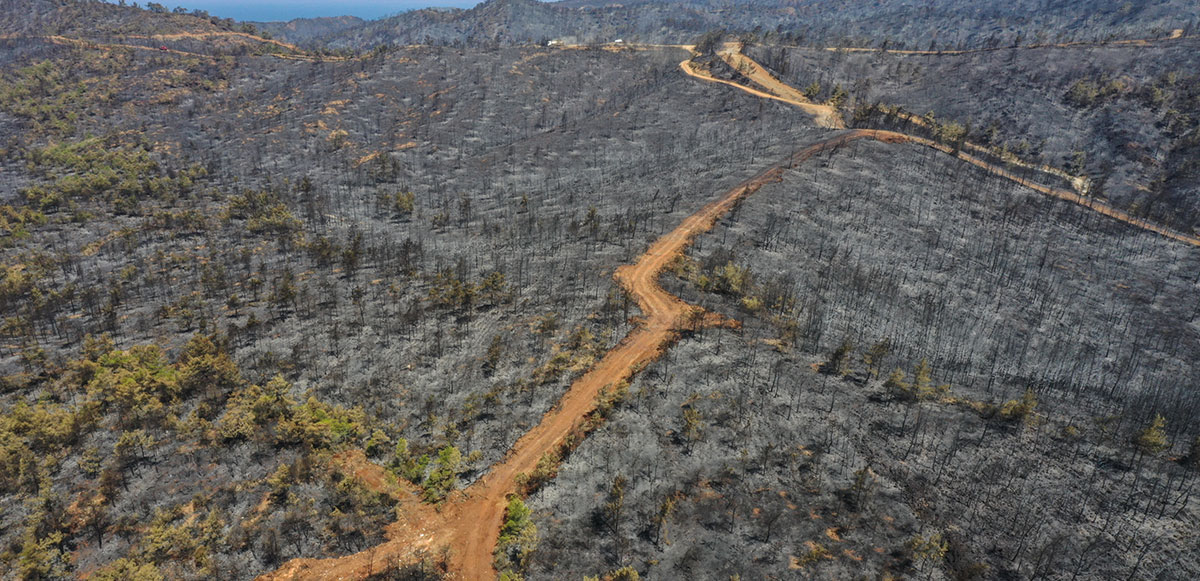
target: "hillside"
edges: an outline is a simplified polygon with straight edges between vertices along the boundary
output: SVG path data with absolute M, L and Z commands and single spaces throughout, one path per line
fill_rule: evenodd
M 212 32 L 223 30 L 220 19 L 214 22 L 208 18 L 190 14 L 143 10 L 95 0 L 6 0 L 4 9 L 0 14 L 0 32 L 9 35 L 68 35 L 78 37 L 87 37 L 95 35 L 148 34 L 163 34 L 183 32 Z
M 104 43 L 110 46 L 122 45 L 136 49 L 163 49 L 205 54 L 294 53 L 296 48 L 265 37 L 251 24 L 211 16 L 202 11 L 167 10 L 162 4 L 148 3 L 146 9 L 114 4 L 100 0 L 6 0 L 4 10 L 0 12 L 0 41 L 18 44 L 25 40 L 54 41 L 61 44 Z
M 764 578 L 798 571 L 817 579 L 840 579 L 862 574 L 1021 579 L 1070 571 L 1090 580 L 1125 576 L 1185 579 L 1196 574 L 1188 522 L 1197 507 L 1161 488 L 1190 477 L 1176 465 L 1161 464 L 1149 475 L 1111 435 L 1120 423 L 1143 425 L 1160 409 L 1184 432 L 1199 405 L 1192 385 L 1194 351 L 1197 252 L 1032 194 L 981 171 L 961 171 L 955 163 L 924 148 L 859 142 L 799 168 L 747 199 L 731 218 L 700 239 L 686 261 L 664 277 L 665 288 L 690 302 L 744 321 L 741 331 L 709 330 L 681 343 L 629 386 L 629 397 L 603 429 L 574 451 L 554 482 L 530 499 L 545 539 L 531 558 L 531 579 L 571 578 L 632 563 L 647 578 L 719 577 Z M 912 383 L 921 360 L 929 361 L 931 385 L 947 384 L 947 393 L 912 399 L 885 383 L 893 369 L 903 369 Z M 1172 363 L 1137 347 L 1139 327 L 1184 350 Z M 936 533 L 946 545 L 944 557 L 928 558 L 900 547 Z M 1035 395 L 1037 413 L 1027 418 L 1005 411 L 1029 387 Z M 812 371 L 848 343 L 843 369 L 821 375 Z M 621 504 L 611 505 L 616 479 L 624 479 Z M 721 282 L 735 266 L 741 286 Z M 1078 328 L 1113 330 L 1079 337 Z M 1147 310 L 1147 292 L 1162 298 Z
M 1092 179 L 1092 194 L 1189 232 L 1200 227 L 1195 157 L 1198 120 L 1181 112 L 1200 108 L 1200 78 L 1191 73 L 1200 65 L 1196 57 L 1200 45 L 1193 38 L 1157 42 L 1150 46 L 1106 45 L 1054 48 L 999 49 L 965 54 L 901 54 L 857 53 L 762 46 L 747 51 L 796 87 L 818 86 L 818 99 L 841 87 L 849 92 L 848 109 L 888 104 L 945 123 L 953 123 L 967 129 L 966 139 L 1008 150 L 1025 160 L 1048 164 Z
M 276 38 L 299 44 L 314 42 L 326 37 L 351 29 L 360 28 L 366 24 L 365 20 L 352 16 L 340 17 L 300 18 L 285 22 L 263 22 L 255 23 L 256 27 Z
M 617 2 L 582 0 L 543 2 L 537 0 L 489 0 L 469 10 L 417 10 L 339 30 L 327 28 L 327 34 L 295 33 L 285 27 L 267 26 L 282 38 L 336 48 L 368 49 L 380 45 L 441 44 L 542 44 L 553 39 L 583 43 L 600 42 L 687 43 L 709 30 L 725 29 L 735 33 L 754 32 L 778 41 L 847 46 L 876 46 L 881 42 L 893 47 L 925 48 L 932 42 L 945 46 L 966 47 L 1006 46 L 1015 43 L 1052 40 L 1094 40 L 1165 35 L 1178 27 L 1191 31 L 1200 21 L 1200 10 L 1191 2 L 1172 0 L 1150 3 L 1129 3 L 1116 0 L 1055 2 L 1052 7 L 1042 0 L 966 2 L 943 0 L 922 3 L 920 10 L 903 0 L 850 4 L 832 1 L 747 0 L 729 1 L 690 0 Z
M 0 579 L 690 579 L 694 578 L 1191 579 L 1199 576 L 1200 468 L 1200 255 L 1195 6 L 1171 0 L 1110 9 L 1106 2 L 927 2 L 916 14 L 899 2 L 625 2 L 494 0 L 470 10 L 418 11 L 375 22 L 344 18 L 257 24 L 78 0 L 17 0 L 20 10 L 0 12 Z M 621 43 L 544 47 L 545 39 L 609 40 Z

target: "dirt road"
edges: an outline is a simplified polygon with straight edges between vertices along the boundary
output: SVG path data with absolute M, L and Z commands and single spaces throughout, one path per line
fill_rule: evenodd
M 1105 203 L 1072 191 L 1044 186 L 1018 176 L 1008 171 L 961 151 L 955 152 L 948 146 L 921 137 L 905 136 L 908 141 L 921 144 L 955 156 L 960 159 L 1029 188 L 1047 195 L 1081 205 L 1091 210 L 1125 223 L 1153 232 L 1174 240 L 1200 247 L 1200 237 L 1173 230 L 1164 226 L 1139 218 Z
M 295 559 L 273 573 L 260 577 L 261 581 L 296 579 L 314 580 L 359 579 L 379 570 L 385 563 L 404 562 L 422 550 L 433 551 L 448 547 L 449 567 L 454 578 L 472 580 L 494 578 L 493 554 L 508 497 L 516 492 L 516 475 L 532 473 L 542 455 L 559 450 L 565 437 L 575 431 L 594 410 L 601 390 L 629 378 L 648 363 L 658 358 L 699 310 L 660 288 L 657 278 L 664 268 L 690 245 L 695 236 L 711 229 L 736 203 L 768 183 L 779 180 L 785 170 L 821 152 L 858 139 L 870 138 L 888 142 L 907 140 L 903 135 L 871 130 L 846 131 L 809 146 L 733 188 L 686 219 L 678 227 L 655 241 L 636 263 L 618 268 L 614 276 L 619 283 L 633 295 L 643 313 L 641 324 L 575 383 L 536 426 L 519 439 L 502 461 L 470 487 L 447 500 L 440 509 L 414 502 L 401 502 L 404 519 L 389 527 L 387 543 L 354 555 L 335 559 Z
M 803 93 L 770 74 L 765 68 L 742 52 L 741 43 L 727 43 L 718 54 L 724 60 L 751 81 L 771 94 L 793 104 L 812 103 Z M 1060 169 L 1044 165 L 1028 163 L 1009 154 L 1005 162 L 1011 165 L 1026 168 L 1059 177 L 1069 182 L 1078 193 L 1086 194 L 1091 182 L 1085 177 L 1072 175 Z M 820 114 L 817 124 L 824 127 L 845 128 L 844 124 L 835 107 L 825 105 L 815 105 L 811 108 L 805 108 L 812 114 Z M 1006 158 L 1005 154 L 997 149 L 965 141 L 961 145 L 962 149 L 988 154 L 1000 158 Z M 911 124 L 931 129 L 929 122 L 920 116 L 900 111 L 895 114 Z
M 783 102 L 799 108 L 814 118 L 815 123 L 819 126 L 832 129 L 844 128 L 845 124 L 833 108 L 825 105 L 817 105 L 810 102 L 806 99 L 801 100 L 777 95 L 751 88 L 735 82 L 717 78 L 713 76 L 707 71 L 699 68 L 693 60 L 690 58 L 680 63 L 680 68 L 689 76 L 707 81 L 731 86 L 759 97 Z
M 955 152 L 938 142 L 889 131 L 860 129 L 845 131 L 809 146 L 741 184 L 683 221 L 676 229 L 658 239 L 634 264 L 622 266 L 615 273 L 616 280 L 633 295 L 644 315 L 640 325 L 574 384 L 536 426 L 520 438 L 502 461 L 466 490 L 454 495 L 438 509 L 410 497 L 401 501 L 400 519 L 388 528 L 388 542 L 365 551 L 339 559 L 295 559 L 277 571 L 259 578 L 263 581 L 299 579 L 311 580 L 361 579 L 389 564 L 414 560 L 419 552 L 446 550 L 452 578 L 471 580 L 494 578 L 493 555 L 508 496 L 517 492 L 516 476 L 531 473 L 544 453 L 558 451 L 567 435 L 577 431 L 580 425 L 596 408 L 598 394 L 605 388 L 627 379 L 663 353 L 697 309 L 663 290 L 656 281 L 663 269 L 689 246 L 696 235 L 707 231 L 740 200 L 782 177 L 784 171 L 820 153 L 859 139 L 871 139 L 887 143 L 914 143 L 937 149 L 1042 193 L 1079 204 L 1116 219 L 1200 247 L 1200 239 L 1166 229 L 1071 192 L 1038 185 L 961 151 Z
M 846 128 L 845 123 L 834 106 L 815 104 L 799 90 L 779 80 L 759 64 L 742 53 L 742 45 L 738 43 L 727 43 L 718 51 L 718 55 L 733 68 L 770 93 L 804 110 L 814 116 L 814 120 L 819 126 L 834 129 Z
M 186 32 L 145 35 L 122 35 L 123 38 L 138 39 L 147 39 L 155 41 L 170 41 L 186 39 L 204 41 L 215 38 L 235 38 L 263 44 L 271 44 L 295 53 L 304 53 L 304 50 L 293 44 L 246 33 L 231 31 L 212 31 L 210 32 Z
M 1069 181 L 1076 191 L 1050 187 L 1020 177 L 1008 170 L 962 151 L 929 139 L 890 131 L 878 131 L 878 135 L 889 134 L 892 142 L 912 142 L 936 149 L 1041 193 L 1077 204 L 1114 219 L 1195 246 L 1200 246 L 1200 237 L 1171 229 L 1137 217 L 1086 195 L 1088 183 L 1086 178 L 1071 175 L 1057 169 L 1014 160 L 1011 165 L 1037 170 Z M 705 72 L 697 72 L 690 61 L 681 62 L 681 68 L 689 75 L 703 80 L 727 85 L 757 96 L 792 104 L 813 115 L 819 125 L 827 127 L 830 119 L 841 120 L 832 107 L 814 105 L 808 102 L 798 102 L 793 95 L 799 92 L 775 78 L 753 60 L 740 53 L 740 49 L 727 45 L 720 53 L 723 59 L 752 81 L 771 92 L 766 92 L 733 82 L 713 77 Z M 996 154 L 986 147 L 965 142 L 961 149 Z M 926 121 L 916 116 L 904 114 L 906 120 L 924 126 Z M 820 109 L 830 109 L 832 113 L 821 112 Z
M 655 241 L 636 263 L 619 267 L 613 276 L 635 298 L 643 314 L 640 324 L 573 385 L 535 427 L 521 437 L 501 461 L 479 480 L 438 507 L 419 502 L 412 493 L 402 493 L 398 520 L 388 527 L 388 540 L 383 544 L 353 555 L 334 559 L 295 559 L 274 572 L 260 577 L 261 581 L 300 579 L 309 580 L 362 579 L 390 564 L 412 561 L 423 551 L 435 554 L 444 549 L 452 578 L 471 580 L 494 579 L 493 554 L 509 496 L 517 493 L 516 476 L 533 472 L 543 454 L 557 452 L 568 435 L 576 432 L 597 406 L 597 396 L 606 388 L 629 378 L 660 356 L 700 310 L 663 290 L 656 281 L 665 267 L 688 247 L 697 235 L 707 231 L 740 200 L 782 177 L 785 171 L 817 154 L 859 139 L 871 139 L 887 143 L 913 143 L 934 148 L 1039 192 L 1084 206 L 1109 217 L 1200 247 L 1200 238 L 1155 225 L 1079 194 L 1034 183 L 976 157 L 931 140 L 890 131 L 857 129 L 839 132 L 800 151 L 742 183 L 682 221 L 674 230 Z M 756 96 L 786 102 L 809 112 L 824 126 L 835 126 L 840 119 L 832 109 L 802 101 L 780 87 L 783 97 L 717 78 L 694 68 L 691 60 L 681 63 L 682 70 L 692 77 L 732 86 Z M 383 482 L 385 478 L 362 466 L 364 458 L 350 457 L 366 482 Z M 741 65 L 758 78 L 767 73 L 755 64 L 760 73 Z

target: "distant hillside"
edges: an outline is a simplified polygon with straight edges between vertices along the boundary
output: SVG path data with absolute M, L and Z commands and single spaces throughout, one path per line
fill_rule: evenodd
M 321 42 L 335 48 L 367 48 L 382 44 L 525 44 L 560 38 L 578 42 L 606 42 L 621 38 L 628 41 L 683 43 L 709 30 L 724 29 L 735 32 L 753 32 L 784 41 L 875 46 L 885 41 L 892 46 L 923 47 L 934 41 L 941 45 L 977 47 L 1042 39 L 1096 40 L 1112 36 L 1162 36 L 1177 28 L 1194 29 L 1200 16 L 1198 4 L 1184 0 L 1136 3 L 1115 0 L 1048 2 L 1044 0 L 981 1 L 931 0 L 916 9 L 906 0 L 882 0 L 872 3 L 849 3 L 831 0 L 711 0 L 610 2 L 605 0 L 568 0 L 552 3 L 529 0 L 489 0 L 470 10 L 425 9 L 357 25 L 347 20 L 320 19 L 293 21 L 284 26 L 266 25 L 266 29 L 284 38 L 301 42 Z
M 121 6 L 97 0 L 4 0 L 0 16 L 0 33 L 8 35 L 60 35 L 87 38 L 102 36 L 164 34 L 187 32 L 214 32 L 231 30 L 238 24 L 233 20 L 210 17 L 201 12 L 193 13 L 172 12 L 154 3 L 147 4 L 150 9 Z
M 352 16 L 340 16 L 336 17 L 301 18 L 283 22 L 277 22 L 253 23 L 261 30 L 269 34 L 274 38 L 293 43 L 305 43 L 365 25 L 366 21 L 360 18 Z
M 151 2 L 142 7 L 122 6 L 96 0 L 4 0 L 4 8 L 0 12 L 0 36 L 19 39 L 31 37 L 57 36 L 83 40 L 149 48 L 164 46 L 169 49 L 202 54 L 237 54 L 292 51 L 292 46 L 270 39 L 250 23 L 240 23 L 231 19 L 211 16 L 203 11 L 168 10 L 164 5 Z
M 145 9 L 92 0 L 6 0 L 0 19 L 0 35 L 60 35 L 91 39 L 158 34 L 262 31 L 279 40 L 317 47 L 362 50 L 377 46 L 418 44 L 504 46 L 546 42 L 554 38 L 577 43 L 605 42 L 688 43 L 709 30 L 754 34 L 768 42 L 783 43 L 926 48 L 932 43 L 940 47 L 985 47 L 1054 40 L 1089 40 L 1165 36 L 1177 28 L 1189 32 L 1200 27 L 1200 4 L 1184 0 L 1133 3 L 1120 0 L 1072 0 L 1050 3 L 1045 0 L 978 1 L 928 0 L 916 9 L 908 0 L 881 0 L 871 3 L 848 3 L 832 0 L 681 0 L 653 1 L 565 0 L 561 2 L 541 2 L 537 0 L 490 0 L 468 10 L 435 8 L 413 11 L 373 21 L 348 16 L 243 24 L 197 12 L 170 11 L 157 3 L 148 3 Z

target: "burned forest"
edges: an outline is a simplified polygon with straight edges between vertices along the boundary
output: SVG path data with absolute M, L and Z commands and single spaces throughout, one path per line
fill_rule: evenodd
M 847 8 L 836 2 L 665 0 L 489 0 L 469 9 L 421 9 L 373 20 L 346 17 L 246 23 L 196 9 L 83 0 L 4 0 L 0 14 L 0 578 L 25 580 L 640 579 L 1194 579 L 1200 576 L 1200 15 L 1193 3 L 931 1 L 919 9 L 891 0 Z

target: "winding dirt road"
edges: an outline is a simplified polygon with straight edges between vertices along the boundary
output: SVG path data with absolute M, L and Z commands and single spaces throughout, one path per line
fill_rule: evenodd
M 603 389 L 627 379 L 661 355 L 678 336 L 679 331 L 692 324 L 699 309 L 664 291 L 656 280 L 665 267 L 688 247 L 696 235 L 707 231 L 739 201 L 767 184 L 779 180 L 786 170 L 821 152 L 863 138 L 892 142 L 906 142 L 906 136 L 884 131 L 856 130 L 839 133 L 802 150 L 744 182 L 684 220 L 679 226 L 653 243 L 636 263 L 618 268 L 614 276 L 620 284 L 634 296 L 643 314 L 640 324 L 587 373 L 577 380 L 536 426 L 519 439 L 503 460 L 467 489 L 450 497 L 439 510 L 412 497 L 402 500 L 400 513 L 404 518 L 388 528 L 388 542 L 354 555 L 333 559 L 296 559 L 277 571 L 259 578 L 263 581 L 300 579 L 311 580 L 357 579 L 379 571 L 386 563 L 404 562 L 422 551 L 435 552 L 446 547 L 450 569 L 455 578 L 473 580 L 494 578 L 493 554 L 508 497 L 517 492 L 516 475 L 531 473 L 544 453 L 559 450 L 567 434 L 574 433 L 596 408 L 598 396 Z M 705 317 L 711 325 L 715 317 Z
M 726 43 L 717 53 L 720 58 L 749 79 L 772 94 L 804 110 L 814 117 L 814 121 L 821 127 L 837 129 L 846 127 L 845 123 L 834 106 L 815 104 L 799 90 L 783 82 L 770 73 L 758 63 L 742 53 L 742 45 L 738 43 Z
M 518 439 L 502 461 L 466 490 L 455 493 L 439 507 L 421 502 L 415 491 L 399 482 L 355 451 L 341 454 L 334 460 L 366 485 L 398 498 L 397 521 L 388 526 L 386 542 L 359 553 L 335 559 L 294 559 L 276 571 L 259 577 L 260 581 L 301 579 L 306 580 L 362 579 L 392 564 L 411 562 L 421 554 L 435 554 L 445 549 L 452 578 L 471 580 L 494 579 L 493 555 L 508 497 L 517 492 L 516 476 L 533 472 L 543 454 L 559 450 L 568 436 L 579 432 L 597 406 L 597 396 L 606 388 L 628 379 L 656 359 L 678 338 L 679 332 L 696 324 L 713 324 L 721 321 L 663 290 L 656 281 L 665 267 L 741 200 L 782 177 L 785 171 L 817 154 L 863 138 L 889 143 L 914 143 L 933 148 L 1044 194 L 1075 203 L 1117 220 L 1199 247 L 1200 238 L 1156 225 L 1075 192 L 1040 185 L 976 157 L 931 140 L 890 131 L 857 129 L 840 131 L 797 152 L 737 186 L 686 219 L 678 227 L 655 241 L 637 262 L 618 268 L 613 277 L 635 298 L 643 314 L 637 327 L 572 385 L 538 425 Z M 799 91 L 782 82 L 729 44 L 717 54 L 764 91 L 713 76 L 690 59 L 679 64 L 685 74 L 705 81 L 730 86 L 758 97 L 787 103 L 808 113 L 820 127 L 843 130 L 846 125 L 834 107 L 812 103 Z M 224 36 L 273 44 L 299 54 L 270 54 L 278 58 L 316 60 L 291 45 L 238 33 L 183 33 L 153 36 L 149 40 L 201 39 Z M 36 37 L 53 43 L 165 52 L 180 55 L 214 58 L 203 54 L 131 44 L 99 43 L 57 36 Z M 1096 43 L 1071 43 L 1048 46 L 1069 47 L 1114 44 L 1144 45 L 1151 42 L 1184 38 L 1181 29 L 1167 38 Z M 892 51 L 896 54 L 961 54 L 974 51 Z M 875 51 L 879 49 L 831 48 L 826 50 Z M 668 45 L 672 48 L 692 50 L 690 46 Z
M 833 128 L 844 128 L 845 124 L 835 108 L 830 105 L 815 105 L 800 91 L 783 82 L 773 75 L 764 67 L 743 53 L 741 43 L 726 43 L 718 54 L 724 61 L 752 82 L 776 97 L 801 108 L 814 117 L 815 122 L 822 127 Z M 1072 175 L 1060 169 L 1048 166 L 1029 163 L 991 147 L 983 146 L 964 140 L 961 145 L 962 149 L 987 154 L 1005 160 L 1008 164 L 1033 170 L 1058 177 L 1069 182 L 1078 193 L 1086 194 L 1091 182 L 1085 177 Z M 929 129 L 933 129 L 925 118 L 898 110 L 896 115 L 908 122 Z M 749 88 L 734 83 L 732 85 L 745 91 Z M 704 78 L 708 80 L 721 82 L 717 79 Z
M 1200 246 L 1200 237 L 1178 231 L 1131 215 L 1127 212 L 1085 195 L 1089 184 L 1086 178 L 1071 175 L 1056 168 L 1031 164 L 1018 160 L 1011 161 L 1012 165 L 1031 169 L 1066 180 L 1071 183 L 1075 191 L 1049 187 L 1019 176 L 1009 170 L 967 153 L 963 149 L 998 155 L 989 148 L 967 142 L 958 150 L 930 139 L 889 131 L 880 131 L 876 134 L 891 134 L 893 143 L 901 141 L 920 144 L 943 152 L 1043 194 L 1081 205 L 1091 210 L 1125 223 L 1195 246 Z M 691 60 L 681 62 L 681 68 L 692 77 L 733 87 L 753 95 L 792 104 L 814 117 L 814 121 L 824 127 L 831 127 L 832 120 L 842 121 L 833 107 L 813 104 L 795 89 L 783 83 L 769 73 L 760 65 L 740 52 L 740 45 L 729 44 L 717 53 L 728 63 L 767 92 L 734 82 L 716 78 L 706 72 L 696 70 Z M 901 114 L 905 119 L 917 125 L 928 126 L 923 118 L 908 114 Z M 1139 43 L 1144 41 L 1114 41 L 1114 43 Z M 1173 34 L 1170 39 L 1181 38 Z
M 706 81 L 727 85 L 762 98 L 783 102 L 796 107 L 813 117 L 814 121 L 818 126 L 830 129 L 838 129 L 845 128 L 844 122 L 833 107 L 826 105 L 818 105 L 811 102 L 797 91 L 799 97 L 774 94 L 756 89 L 731 81 L 718 78 L 699 66 L 692 57 L 680 63 L 680 67 L 686 75 Z
M 539 424 L 518 439 L 505 458 L 475 483 L 437 507 L 420 502 L 414 494 L 392 486 L 392 494 L 400 498 L 399 519 L 388 527 L 386 543 L 353 555 L 331 559 L 295 559 L 271 574 L 261 576 L 259 581 L 361 579 L 392 564 L 414 561 L 419 554 L 445 553 L 452 578 L 471 580 L 495 578 L 493 556 L 508 497 L 517 493 L 516 476 L 533 472 L 543 454 L 560 450 L 567 436 L 578 433 L 597 406 L 597 398 L 604 389 L 628 379 L 662 354 L 679 337 L 679 332 L 700 321 L 711 325 L 716 319 L 661 289 L 657 280 L 663 269 L 686 249 L 697 235 L 706 232 L 741 200 L 782 177 L 785 171 L 817 154 L 863 138 L 889 143 L 913 143 L 933 148 L 1046 195 L 1066 200 L 1126 223 L 1200 247 L 1200 238 L 1150 223 L 1077 193 L 1037 184 L 983 160 L 934 141 L 890 131 L 857 129 L 840 131 L 797 152 L 737 186 L 686 219 L 678 227 L 655 241 L 637 262 L 618 268 L 613 277 L 635 298 L 643 314 L 637 327 L 571 386 L 555 406 L 544 415 Z M 799 92 L 765 84 L 765 88 L 783 94 L 773 94 L 714 77 L 687 60 L 680 66 L 689 76 L 734 87 L 760 97 L 789 103 L 813 115 L 822 127 L 841 128 L 841 119 L 834 108 L 809 102 Z M 356 454 L 341 458 L 366 482 L 383 481 L 387 476 Z M 748 58 L 744 61 L 727 53 L 728 58 L 760 79 L 769 73 Z
M 627 379 L 661 355 L 678 336 L 680 330 L 689 327 L 699 309 L 664 291 L 656 281 L 663 269 L 686 249 L 697 235 L 707 231 L 738 202 L 769 183 L 780 180 L 785 171 L 822 152 L 836 148 L 856 140 L 867 139 L 890 143 L 912 143 L 934 148 L 1047 195 L 1082 204 L 1098 212 L 1200 247 L 1200 239 L 1176 233 L 1083 198 L 1074 192 L 1045 187 L 935 142 L 890 131 L 858 129 L 838 132 L 831 137 L 811 145 L 740 184 L 683 221 L 676 229 L 658 239 L 635 263 L 618 268 L 614 277 L 636 300 L 644 316 L 624 340 L 575 383 L 534 428 L 521 437 L 505 457 L 482 478 L 438 507 L 421 503 L 413 493 L 401 497 L 400 520 L 390 526 L 386 543 L 351 556 L 333 559 L 296 559 L 260 580 L 326 580 L 363 578 L 389 564 L 411 561 L 422 551 L 433 554 L 445 549 L 452 578 L 471 580 L 494 578 L 493 555 L 508 497 L 517 492 L 516 475 L 531 473 L 544 453 L 559 450 L 568 434 L 576 433 L 595 408 L 601 390 Z M 368 483 L 383 478 L 356 456 L 359 476 Z

